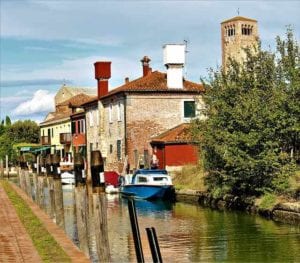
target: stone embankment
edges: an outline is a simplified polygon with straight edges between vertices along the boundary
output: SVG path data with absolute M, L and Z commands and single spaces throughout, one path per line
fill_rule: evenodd
M 284 202 L 276 204 L 272 208 L 268 209 L 263 209 L 256 205 L 256 199 L 252 197 L 243 198 L 236 196 L 230 195 L 228 194 L 221 198 L 214 198 L 210 193 L 193 190 L 177 190 L 176 193 L 176 200 L 179 201 L 197 204 L 208 207 L 221 210 L 227 209 L 228 210 L 240 210 L 245 211 L 252 214 L 258 214 L 269 219 L 271 219 L 278 222 L 282 222 L 290 224 L 300 225 L 300 201 L 290 202 Z

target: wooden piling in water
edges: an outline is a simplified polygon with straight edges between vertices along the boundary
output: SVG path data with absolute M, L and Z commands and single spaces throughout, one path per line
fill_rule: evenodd
M 98 151 L 92 151 L 91 154 L 91 170 L 92 184 L 93 188 L 96 187 L 104 187 L 105 182 L 104 177 L 104 164 L 102 156 L 100 151 L 96 150 Z
M 74 156 L 74 168 L 75 182 L 75 186 L 77 186 L 79 184 L 85 184 L 86 180 L 84 179 L 86 179 L 84 167 L 84 162 L 83 158 L 80 153 L 75 153 Z
M 103 192 L 99 194 L 93 194 L 93 210 L 94 220 L 95 230 L 96 242 L 98 257 L 100 262 L 111 262 L 108 234 L 107 217 L 107 210 L 106 197 L 104 192 Z
M 60 179 L 54 179 L 53 182 L 54 190 L 54 194 L 55 212 L 55 217 L 56 223 L 60 228 L 65 229 L 64 210 L 63 201 L 63 197 L 62 184 Z
M 30 175 L 28 170 L 26 170 L 24 171 L 25 181 L 25 189 L 27 194 L 31 199 L 32 197 L 32 188 L 30 179 Z
M 54 193 L 54 189 L 53 178 L 49 176 L 48 175 L 46 179 L 49 193 L 49 205 L 47 211 L 50 217 L 50 218 L 55 219 L 55 204 Z
M 79 244 L 80 249 L 85 253 L 85 255 L 89 257 L 89 243 L 88 239 L 89 235 L 87 222 L 88 216 L 88 212 L 87 195 L 86 186 L 79 186 L 75 188 L 75 193 L 76 213 L 77 225 Z
M 38 176 L 37 181 L 38 182 L 37 189 L 37 202 L 40 208 L 44 209 L 45 205 L 45 193 L 44 188 L 45 184 L 44 177 L 40 176 Z

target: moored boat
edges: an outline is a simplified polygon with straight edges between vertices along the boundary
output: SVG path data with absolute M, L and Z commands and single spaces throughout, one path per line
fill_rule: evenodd
M 156 199 L 174 199 L 174 189 L 171 178 L 168 174 L 166 170 L 154 170 L 138 169 L 133 175 L 130 182 L 126 183 L 126 180 L 122 180 L 125 182 L 120 186 L 120 191 L 123 195 L 128 196 L 133 196 L 134 198 L 151 200 Z

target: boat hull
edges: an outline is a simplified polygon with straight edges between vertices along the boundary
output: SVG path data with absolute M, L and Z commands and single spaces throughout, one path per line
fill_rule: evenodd
M 121 186 L 120 191 L 123 195 L 128 196 L 133 196 L 134 198 L 141 199 L 151 200 L 158 199 L 172 199 L 175 192 L 173 186 L 171 185 L 155 185 L 129 184 L 131 185 L 127 185 Z

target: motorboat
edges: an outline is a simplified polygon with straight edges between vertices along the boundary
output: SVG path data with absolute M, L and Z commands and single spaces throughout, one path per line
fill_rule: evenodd
M 123 196 L 131 196 L 138 199 L 144 199 L 148 200 L 159 199 L 174 199 L 175 191 L 172 182 L 171 178 L 168 174 L 166 170 L 159 170 L 138 169 L 134 173 L 130 179 L 124 177 L 119 179 L 121 179 L 120 191 Z

